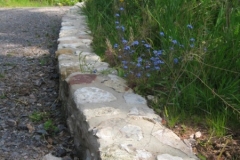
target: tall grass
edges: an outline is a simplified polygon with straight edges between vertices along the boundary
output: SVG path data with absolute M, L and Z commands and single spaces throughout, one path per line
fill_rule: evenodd
M 240 4 L 238 1 L 218 0 L 135 0 L 130 1 L 118 0 L 87 0 L 84 12 L 88 18 L 88 23 L 94 38 L 93 46 L 96 52 L 111 64 L 119 71 L 119 75 L 127 78 L 130 86 L 137 92 L 143 95 L 154 95 L 156 99 L 149 104 L 164 114 L 172 126 L 179 121 L 187 120 L 197 116 L 202 118 L 202 122 L 207 125 L 219 135 L 225 134 L 227 127 L 239 126 L 240 105 Z

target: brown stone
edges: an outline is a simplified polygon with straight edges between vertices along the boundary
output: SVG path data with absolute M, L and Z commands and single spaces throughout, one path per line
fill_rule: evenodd
M 94 74 L 79 74 L 77 75 L 76 75 L 70 78 L 69 82 L 72 86 L 74 84 L 89 83 L 93 83 L 91 82 L 95 80 L 97 76 Z
M 68 54 L 66 55 L 73 54 L 74 54 L 74 51 L 72 49 L 68 48 L 62 48 L 64 49 L 60 49 L 55 52 L 56 56 L 57 57 L 62 54 Z

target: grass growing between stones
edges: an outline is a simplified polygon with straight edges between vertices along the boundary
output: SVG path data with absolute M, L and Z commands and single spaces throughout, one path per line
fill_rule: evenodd
M 190 121 L 203 124 L 208 127 L 209 131 L 218 136 L 224 136 L 230 131 L 240 126 L 239 120 L 240 112 L 240 46 L 240 4 L 236 1 L 219 1 L 207 0 L 201 1 L 171 0 L 167 1 L 161 0 L 139 0 L 127 1 L 105 0 L 99 1 L 91 0 L 87 0 L 84 12 L 88 18 L 87 20 L 93 36 L 93 47 L 96 53 L 118 70 L 120 76 L 125 77 L 128 81 L 130 87 L 134 88 L 135 91 L 145 96 L 153 95 L 154 99 L 149 101 L 149 105 L 155 109 L 161 116 L 165 118 L 170 127 L 174 127 L 178 123 L 183 123 Z

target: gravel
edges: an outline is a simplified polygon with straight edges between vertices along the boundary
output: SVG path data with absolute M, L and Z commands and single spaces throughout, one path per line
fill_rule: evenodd
M 0 160 L 41 159 L 46 154 L 51 153 L 56 156 L 66 159 L 78 159 L 75 153 L 73 140 L 69 133 L 65 121 L 64 116 L 61 112 L 61 104 L 58 100 L 58 80 L 57 61 L 54 54 L 57 47 L 57 40 L 61 23 L 61 19 L 68 7 L 50 7 L 46 8 L 0 8 L 0 98 Z

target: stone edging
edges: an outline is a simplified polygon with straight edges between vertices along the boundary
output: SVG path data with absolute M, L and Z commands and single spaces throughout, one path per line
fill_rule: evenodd
M 127 86 L 124 80 L 116 75 L 114 70 L 108 67 L 108 64 L 100 61 L 100 57 L 94 53 L 90 45 L 92 41 L 85 19 L 86 17 L 79 13 L 83 3 L 78 3 L 70 9 L 62 19 L 62 26 L 58 40 L 59 44 L 56 53 L 59 62 L 60 84 L 60 96 L 67 118 L 67 122 L 71 133 L 74 138 L 74 142 L 81 157 L 85 160 L 96 160 L 100 159 L 107 160 L 162 160 L 166 159 L 183 160 L 198 159 L 192 152 L 190 145 L 182 140 L 170 130 L 165 127 L 161 124 L 161 118 L 153 110 L 148 107 L 145 99 L 139 95 L 135 94 Z M 96 74 L 92 73 L 96 70 Z

